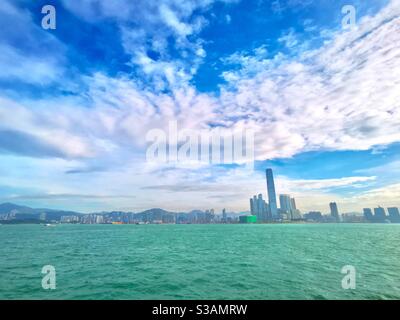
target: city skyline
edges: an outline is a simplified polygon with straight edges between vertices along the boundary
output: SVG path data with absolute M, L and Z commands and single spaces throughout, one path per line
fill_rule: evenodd
M 396 0 L 351 1 L 357 17 L 350 29 L 343 24 L 345 1 L 277 1 L 201 0 L 188 3 L 180 0 L 140 1 L 135 5 L 129 0 L 111 1 L 85 0 L 80 4 L 65 0 L 53 0 L 57 21 L 54 30 L 42 27 L 44 1 L 19 1 L 3 0 L 0 5 L 0 50 L 0 203 L 11 202 L 34 207 L 47 207 L 85 212 L 104 210 L 138 211 L 158 207 L 173 211 L 214 208 L 219 212 L 224 208 L 237 212 L 249 211 L 249 197 L 260 194 L 273 205 L 272 214 L 278 209 L 278 195 L 289 195 L 296 200 L 295 207 L 303 212 L 318 211 L 330 213 L 330 202 L 336 202 L 342 212 L 362 212 L 363 208 L 400 207 L 400 78 L 400 47 L 400 2 Z M 219 130 L 225 135 L 249 129 L 254 133 L 254 163 L 243 161 L 212 163 L 171 161 L 164 163 L 152 163 L 146 159 L 149 132 L 167 133 L 172 123 L 176 123 L 179 130 L 213 133 Z M 272 168 L 274 192 L 268 192 L 265 184 L 266 168 Z M 168 141 L 168 151 L 185 143 Z M 275 194 L 276 199 L 268 199 L 269 193 Z
M 0 221 L 15 223 L 22 222 L 32 223 L 32 221 L 37 223 L 50 221 L 64 223 L 102 224 L 119 223 L 136 223 L 177 224 L 198 223 L 202 224 L 219 223 L 276 223 L 299 222 L 338 223 L 344 222 L 393 223 L 400 223 L 400 211 L 398 207 L 388 207 L 387 210 L 380 206 L 373 208 L 363 208 L 362 214 L 356 212 L 346 213 L 340 213 L 337 202 L 329 202 L 329 214 L 324 214 L 316 209 L 308 212 L 302 212 L 297 207 L 295 198 L 288 194 L 277 194 L 275 186 L 273 169 L 268 167 L 265 171 L 266 192 L 267 198 L 263 199 L 263 193 L 256 194 L 249 199 L 249 212 L 232 212 L 228 214 L 225 206 L 219 215 L 214 208 L 203 211 L 195 208 L 187 212 L 182 211 L 176 212 L 169 211 L 159 208 L 148 209 L 141 212 L 111 211 L 92 212 L 85 214 L 77 212 L 57 211 L 50 209 L 36 209 L 20 206 L 10 203 L 0 204 Z M 279 205 L 277 201 L 279 197 Z
M 295 208 L 294 198 L 290 198 L 290 210 L 284 207 L 289 203 L 283 199 L 289 195 L 282 195 L 282 201 L 276 217 L 272 217 L 268 203 L 260 195 L 250 198 L 250 212 L 228 212 L 225 208 L 219 213 L 213 209 L 201 210 L 192 210 L 188 212 L 173 212 L 158 208 L 147 209 L 141 212 L 109 211 L 86 213 L 58 210 L 47 208 L 32 208 L 10 203 L 0 203 L 0 224 L 45 224 L 49 223 L 88 224 L 224 224 L 247 223 L 318 223 L 400 223 L 400 209 L 396 207 L 382 208 L 364 208 L 362 213 L 343 213 L 339 211 L 336 203 L 330 203 L 331 212 L 325 215 L 319 211 L 301 212 Z

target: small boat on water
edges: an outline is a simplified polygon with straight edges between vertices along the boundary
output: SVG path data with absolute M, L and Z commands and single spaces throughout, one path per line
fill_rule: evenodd
M 50 224 L 48 223 L 43 225 L 46 227 L 54 227 L 57 225 L 54 224 Z

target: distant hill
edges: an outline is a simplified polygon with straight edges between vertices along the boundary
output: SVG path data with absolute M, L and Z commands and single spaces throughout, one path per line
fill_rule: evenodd
M 163 216 L 168 215 L 174 216 L 177 213 L 167 211 L 160 208 L 155 208 L 147 210 L 135 214 L 136 218 L 137 218 L 143 221 L 147 221 L 162 220 Z
M 129 221 L 133 220 L 146 222 L 161 221 L 169 223 L 177 221 L 184 223 L 192 223 L 195 221 L 208 221 L 207 213 L 201 210 L 193 210 L 189 212 L 173 212 L 158 208 L 154 208 L 137 213 L 117 211 L 101 212 L 93 213 L 93 215 L 103 215 L 104 218 L 114 221 Z M 17 223 L 24 223 L 24 221 L 38 221 L 43 218 L 43 213 L 47 221 L 60 221 L 62 216 L 76 216 L 81 217 L 87 215 L 79 212 L 42 208 L 33 208 L 26 206 L 19 205 L 11 203 L 4 203 L 0 205 L 0 220 L 7 221 L 11 218 L 7 215 L 12 215 L 11 220 Z M 235 216 L 239 214 L 230 212 L 228 216 Z
M 0 205 L 0 214 L 4 215 L 5 214 L 15 214 L 17 220 L 32 220 L 38 219 L 42 213 L 46 214 L 47 219 L 52 220 L 60 220 L 62 216 L 69 216 L 74 215 L 78 216 L 82 215 L 82 213 L 52 209 L 44 208 L 33 208 L 19 205 L 11 203 L 4 203 Z
M 14 212 L 23 213 L 35 213 L 35 209 L 29 208 L 31 207 L 17 205 L 12 203 L 2 203 L 4 204 L 0 204 L 0 214 L 6 214 Z
M 137 214 L 150 215 L 148 214 L 152 215 L 157 214 L 155 215 L 160 214 L 175 214 L 174 212 L 170 212 L 160 208 L 155 208 L 147 210 L 137 213 Z

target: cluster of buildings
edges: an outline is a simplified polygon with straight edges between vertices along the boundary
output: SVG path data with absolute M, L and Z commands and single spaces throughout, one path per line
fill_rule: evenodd
M 268 199 L 264 199 L 262 194 L 254 195 L 250 200 L 250 214 L 238 216 L 234 213 L 228 214 L 224 208 L 221 214 L 216 214 L 213 209 L 176 213 L 157 208 L 137 213 L 119 211 L 84 214 L 73 212 L 49 210 L 45 212 L 40 209 L 33 209 L 26 207 L 21 207 L 11 204 L 2 204 L 11 208 L 3 209 L 0 215 L 0 221 L 10 222 L 41 223 L 45 222 L 64 223 L 97 224 L 202 224 L 227 223 L 257 223 L 301 221 L 323 223 L 334 223 L 338 222 L 357 223 L 367 222 L 378 223 L 400 223 L 400 215 L 399 208 L 391 207 L 386 209 L 381 207 L 372 209 L 368 208 L 363 208 L 363 214 L 358 213 L 340 214 L 337 203 L 333 202 L 329 203 L 330 214 L 325 215 L 318 211 L 313 211 L 303 214 L 296 208 L 296 200 L 288 194 L 280 194 L 278 204 L 272 168 L 266 170 L 267 195 Z
M 279 199 L 280 207 L 276 211 L 276 215 L 273 215 L 270 205 L 263 198 L 262 194 L 257 195 L 253 196 L 253 198 L 250 198 L 250 209 L 251 215 L 257 216 L 257 221 L 261 222 L 265 222 L 277 220 L 301 220 L 302 216 L 300 210 L 297 209 L 295 199 L 290 196 L 291 195 L 283 194 L 279 195 Z
M 267 191 L 268 201 L 263 199 L 263 195 L 259 194 L 250 198 L 250 208 L 251 216 L 244 216 L 240 217 L 240 223 L 268 222 L 301 221 L 324 223 L 347 222 L 349 223 L 368 222 L 400 222 L 400 216 L 398 208 L 388 208 L 389 215 L 387 217 L 383 208 L 378 208 L 374 209 L 375 215 L 373 214 L 371 209 L 364 209 L 364 216 L 357 214 L 349 214 L 341 215 L 336 202 L 329 203 L 330 214 L 324 215 L 319 211 L 312 211 L 302 215 L 296 206 L 296 202 L 294 198 L 287 194 L 279 194 L 279 207 L 278 205 L 276 193 L 273 173 L 272 169 L 266 169 L 266 175 Z
M 196 210 L 186 213 L 178 213 L 170 212 L 160 209 L 151 209 L 140 213 L 124 212 L 119 211 L 87 214 L 79 216 L 70 215 L 66 216 L 61 216 L 60 222 L 63 223 L 99 224 L 200 224 L 223 223 L 229 223 L 234 222 L 231 217 L 228 217 L 225 208 L 222 212 L 222 214 L 216 214 L 213 208 L 204 211 L 200 210 Z
M 301 220 L 302 218 L 301 212 L 297 208 L 295 199 L 289 195 L 285 194 L 280 194 L 279 199 L 280 207 L 278 207 L 277 199 L 276 194 L 273 173 L 272 169 L 266 169 L 266 176 L 267 188 L 268 202 L 264 200 L 262 194 L 256 195 L 250 198 L 250 211 L 252 216 L 255 216 L 258 222 L 285 221 L 290 221 Z
M 0 221 L 10 221 L 16 219 L 16 213 L 11 212 L 9 213 L 0 214 Z
M 381 207 L 377 207 L 379 208 L 374 208 L 373 212 L 370 208 L 365 208 L 363 209 L 364 219 L 368 222 L 383 223 L 387 222 L 396 223 L 400 223 L 400 215 L 399 208 L 395 207 L 393 207 L 387 208 L 388 216 L 386 213 L 385 209 Z

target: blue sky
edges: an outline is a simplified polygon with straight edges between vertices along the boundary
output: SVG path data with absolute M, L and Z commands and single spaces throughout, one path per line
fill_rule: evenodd
M 34 206 L 70 209 L 87 212 L 99 210 L 139 210 L 154 207 L 176 210 L 223 208 L 234 211 L 248 210 L 248 198 L 254 194 L 265 193 L 264 169 L 272 166 L 277 177 L 277 192 L 294 194 L 302 211 L 315 209 L 327 212 L 329 201 L 337 201 L 342 211 L 360 211 L 365 206 L 400 206 L 400 47 L 400 3 L 396 0 L 335 1 L 293 0 L 266 1 L 212 0 L 111 1 L 87 0 L 77 2 L 64 0 L 52 1 L 4 0 L 0 5 L 0 174 L 0 200 Z M 146 161 L 147 133 L 153 129 L 167 130 L 170 121 L 176 121 L 181 129 L 213 131 L 216 127 L 225 130 L 251 129 L 255 131 L 255 170 L 250 172 L 240 163 L 229 165 L 150 164 Z M 43 30 L 41 7 L 51 3 L 56 9 L 56 30 Z M 356 11 L 356 25 L 350 29 L 343 29 L 343 5 L 353 5 Z

